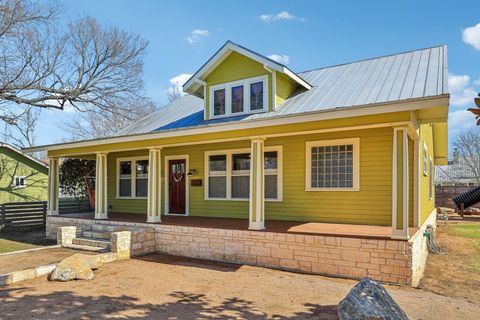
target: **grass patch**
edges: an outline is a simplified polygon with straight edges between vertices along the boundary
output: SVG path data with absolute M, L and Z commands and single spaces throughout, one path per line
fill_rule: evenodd
M 476 253 L 471 255 L 469 265 L 465 267 L 473 271 L 480 272 L 480 224 L 462 224 L 460 225 L 454 225 L 448 226 L 447 230 L 449 235 L 457 236 L 472 240 L 471 241 L 472 246 L 476 251 Z
M 4 239 L 0 239 L 0 253 L 3 253 L 15 251 L 28 249 L 38 247 L 38 246 L 27 243 L 25 243 Z
M 457 225 L 454 225 L 448 226 L 448 232 L 450 235 L 459 236 L 466 238 L 473 239 L 480 241 L 480 224 L 461 224 Z
M 55 244 L 55 241 L 49 240 L 45 238 L 45 230 L 38 228 L 19 228 L 6 228 L 0 231 L 0 253 L 3 253 L 33 248 Z

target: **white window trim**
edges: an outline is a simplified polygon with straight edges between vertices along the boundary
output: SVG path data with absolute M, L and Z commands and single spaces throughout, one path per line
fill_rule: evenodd
M 189 169 L 189 155 L 173 155 L 169 156 L 164 156 L 164 190 L 165 188 L 164 195 L 164 211 L 165 215 L 178 216 L 189 216 L 189 198 L 190 176 L 188 176 Z M 185 214 L 171 213 L 169 211 L 169 160 L 185 160 Z
M 243 149 L 234 149 L 222 150 L 206 151 L 204 157 L 205 186 L 204 193 L 204 200 L 225 201 L 249 201 L 249 198 L 231 198 L 231 182 L 232 154 L 243 153 L 250 153 L 252 149 L 248 148 Z M 226 155 L 227 166 L 226 175 L 226 198 L 209 198 L 209 155 Z M 270 202 L 283 202 L 283 146 L 270 146 L 264 148 L 264 152 L 277 151 L 277 194 L 278 198 L 276 199 L 265 198 L 265 201 Z
M 220 84 L 209 86 L 209 106 L 210 112 L 209 110 L 210 119 L 217 118 L 229 117 L 241 115 L 259 113 L 264 112 L 268 110 L 269 103 L 268 98 L 268 75 L 264 75 L 262 76 L 254 77 Z M 263 98 L 264 104 L 262 109 L 256 110 L 250 110 L 250 89 L 249 85 L 252 83 L 259 82 L 262 81 L 263 83 Z M 243 112 L 231 113 L 231 88 L 240 85 L 244 85 L 244 105 Z M 215 90 L 225 89 L 225 115 L 214 115 L 214 96 L 213 94 Z
M 26 187 L 27 185 L 27 180 L 26 176 L 14 176 L 13 183 L 13 189 L 21 189 Z M 16 184 L 16 180 L 18 179 L 23 179 L 24 183 L 23 185 L 22 185 L 17 186 Z
M 434 174 L 433 169 L 434 171 L 433 165 L 433 161 L 432 157 L 429 157 L 428 168 L 429 173 L 428 175 L 429 193 L 429 200 L 430 202 L 433 198 L 433 195 L 435 191 L 434 187 Z
M 422 169 L 424 177 L 428 176 L 428 159 L 427 146 L 425 142 L 424 145 L 423 152 L 424 150 L 422 162 L 423 170 Z
M 320 140 L 321 141 L 310 141 L 306 142 L 306 149 L 305 182 L 305 191 L 344 191 L 348 192 L 353 191 L 360 191 L 360 183 L 359 179 L 360 175 L 360 138 L 348 138 L 346 139 Z M 311 187 L 311 153 L 313 147 L 326 146 L 345 145 L 348 144 L 353 144 L 353 187 L 349 188 L 317 188 Z
M 116 199 L 146 199 L 149 197 L 136 197 L 136 162 L 142 160 L 149 160 L 149 156 L 143 156 L 141 157 L 133 157 L 117 158 L 116 161 Z M 124 162 L 127 161 L 132 161 L 131 188 L 131 196 L 120 196 L 120 162 Z M 150 163 L 148 169 L 150 171 Z M 147 183 L 148 181 L 148 175 L 147 177 Z

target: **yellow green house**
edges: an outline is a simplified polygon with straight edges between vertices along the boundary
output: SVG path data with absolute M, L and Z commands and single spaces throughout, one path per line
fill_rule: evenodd
M 20 150 L 9 144 L 5 143 L 0 143 L 0 203 L 42 201 L 46 201 L 48 190 L 47 184 L 48 180 L 48 167 L 40 161 L 24 153 Z
M 104 220 L 114 217 L 159 225 L 201 218 L 213 227 L 228 224 L 252 230 L 268 230 L 294 222 L 311 226 L 329 226 L 351 228 L 351 236 L 359 236 L 363 227 L 384 231 L 383 238 L 409 241 L 434 214 L 433 166 L 447 164 L 447 123 L 449 100 L 447 84 L 447 46 L 438 46 L 333 66 L 298 72 L 249 49 L 228 41 L 183 85 L 186 94 L 153 114 L 131 125 L 113 137 L 37 147 L 30 151 L 47 150 L 50 161 L 50 215 L 58 214 L 58 160 L 64 157 L 97 159 L 95 220 Z

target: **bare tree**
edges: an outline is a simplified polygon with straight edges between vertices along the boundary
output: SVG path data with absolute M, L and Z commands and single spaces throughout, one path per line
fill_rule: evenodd
M 172 102 L 177 99 L 181 97 L 183 92 L 178 84 L 179 83 L 172 83 L 168 89 L 167 91 L 167 95 L 169 102 Z
M 480 133 L 479 129 L 473 128 L 468 130 L 461 132 L 455 139 L 453 143 L 454 147 L 458 150 L 458 154 L 459 160 L 462 163 L 471 171 L 475 178 L 477 184 L 480 184 Z
M 148 43 L 137 35 L 125 32 L 115 28 L 103 28 L 93 18 L 85 17 L 69 24 L 64 33 L 57 29 L 58 22 L 56 6 L 41 4 L 35 1 L 21 0 L 0 0 L 0 120 L 9 126 L 19 120 L 11 110 L 16 106 L 23 108 L 29 107 L 62 109 L 69 107 L 81 112 L 98 113 L 104 116 L 119 111 L 127 118 L 135 108 L 138 102 L 146 99 L 143 95 L 144 90 L 142 78 L 143 68 L 143 57 Z
M 134 109 L 130 111 L 125 111 L 129 108 L 119 108 L 115 113 L 109 112 L 82 113 L 73 121 L 67 122 L 62 128 L 71 135 L 67 140 L 72 141 L 98 138 L 111 136 L 131 123 L 147 116 L 157 110 L 157 106 L 153 102 L 146 100 L 139 100 Z
M 32 107 L 27 107 L 26 109 L 22 110 L 19 114 L 15 115 L 15 120 L 9 123 L 5 123 L 4 130 L 4 140 L 10 143 L 19 148 L 30 147 L 35 145 L 36 133 L 37 122 L 40 115 L 40 109 Z

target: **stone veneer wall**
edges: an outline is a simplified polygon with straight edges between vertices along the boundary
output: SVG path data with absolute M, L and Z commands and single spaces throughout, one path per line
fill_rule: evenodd
M 422 228 L 408 241 L 381 239 L 374 239 L 321 235 L 304 235 L 300 234 L 193 227 L 138 223 L 76 219 L 56 216 L 47 218 L 47 234 L 56 234 L 56 230 L 59 226 L 76 225 L 88 230 L 94 224 L 117 230 L 132 230 L 132 256 L 155 252 L 188 257 L 247 264 L 294 271 L 344 277 L 359 278 L 367 276 L 380 281 L 403 284 L 411 284 L 416 286 L 423 273 L 427 253 Z
M 437 217 L 436 210 L 433 210 L 419 229 L 415 235 L 413 235 L 409 241 L 409 245 L 411 246 L 412 250 L 412 277 L 411 286 L 417 287 L 420 281 L 423 276 L 426 264 L 427 257 L 428 255 L 427 238 L 423 236 L 423 234 L 427 226 L 428 225 L 432 225 L 436 233 L 437 226 L 436 221 Z
M 60 216 L 47 216 L 46 233 L 46 237 L 50 239 L 56 239 L 57 233 L 57 228 L 65 226 L 77 226 L 77 237 L 81 237 L 84 231 L 89 231 L 102 233 L 109 232 L 107 233 L 122 231 L 131 231 L 131 256 L 138 256 L 156 252 L 155 245 L 155 231 L 153 227 L 147 224 L 111 221 L 105 220 L 94 220 L 71 218 Z

